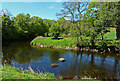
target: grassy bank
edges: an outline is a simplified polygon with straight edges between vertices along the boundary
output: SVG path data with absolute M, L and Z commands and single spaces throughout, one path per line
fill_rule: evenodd
M 55 76 L 51 73 L 38 73 L 40 74 L 36 73 L 33 73 L 26 70 L 21 72 L 18 68 L 13 67 L 9 66 L 6 66 L 2 68 L 2 79 L 55 79 Z
M 62 38 L 58 39 L 53 39 L 53 37 L 48 37 L 46 38 L 40 39 L 36 39 L 31 42 L 32 45 L 32 42 L 34 46 L 36 44 L 41 45 L 50 46 L 59 47 L 63 47 L 64 48 L 68 46 L 71 47 L 75 47 L 76 45 L 75 41 L 76 43 L 76 39 L 74 38 L 69 38 L 65 37 L 67 38 L 64 38 L 60 39 Z
M 0 80 L 5 81 L 18 81 L 16 80 L 23 81 L 38 81 L 36 80 L 41 81 L 44 79 L 46 81 L 63 81 L 63 77 L 58 78 L 60 79 L 55 78 L 55 76 L 51 73 L 38 73 L 40 74 L 36 73 L 33 73 L 26 70 L 22 71 L 22 72 L 17 68 L 9 66 L 3 66 L 5 67 L 0 66 L 1 71 L 2 70 L 1 74 L 2 72 L 2 77 L 0 77 Z M 76 79 L 78 80 L 77 81 L 78 81 L 86 81 L 87 78 L 87 81 L 99 81 L 101 80 L 95 80 L 89 77 L 88 78 L 86 77 L 82 77 L 81 80 Z M 76 80 L 75 79 L 74 77 L 73 81 L 76 81 Z M 64 81 L 68 81 L 70 80 L 65 80 Z
M 68 49 L 76 49 L 77 47 L 77 43 L 76 45 L 77 41 L 76 37 L 60 37 L 57 39 L 52 38 L 54 37 L 39 37 L 38 35 L 38 37 L 34 39 L 31 41 L 31 45 L 39 47 L 43 47 L 56 48 L 60 48 L 65 49 L 63 48 Z M 111 46 L 118 47 L 118 46 L 120 43 L 120 41 L 116 40 L 116 32 L 115 28 L 111 28 L 110 31 L 111 32 L 106 33 L 104 36 L 104 40 L 103 41 L 108 45 L 106 46 Z M 91 46 L 90 38 L 89 37 L 84 39 L 84 36 L 83 38 L 83 42 L 82 42 L 84 46 L 85 50 L 86 48 L 89 49 L 90 44 Z M 99 48 L 105 47 L 104 44 L 101 39 L 103 37 L 100 37 L 95 40 L 95 45 Z M 80 42 L 81 44 L 81 41 Z
M 65 37 L 62 39 L 53 39 L 53 37 L 46 37 L 42 39 L 35 39 L 31 41 L 31 45 L 39 47 L 48 47 L 52 48 L 51 47 L 58 48 L 62 48 L 65 49 L 63 48 L 67 49 L 71 48 L 75 49 L 77 47 L 76 42 L 77 42 L 76 38 L 72 37 Z M 117 48 L 117 43 L 120 43 L 115 41 L 115 40 L 106 41 L 105 39 L 105 41 L 107 44 L 107 46 L 116 46 Z M 102 41 L 96 41 L 95 45 L 99 47 L 99 48 L 103 47 L 103 45 Z M 88 41 L 84 41 L 84 44 L 82 44 L 86 47 L 84 48 L 89 48 L 88 45 L 89 45 L 88 42 L 90 42 L 89 39 Z

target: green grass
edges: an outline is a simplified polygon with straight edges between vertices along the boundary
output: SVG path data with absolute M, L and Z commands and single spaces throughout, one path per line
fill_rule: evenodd
M 111 32 L 109 32 L 104 35 L 104 39 L 111 40 L 116 40 L 116 29 L 115 28 L 111 28 L 110 31 Z
M 31 43 L 39 43 L 39 45 L 44 45 L 49 46 L 60 47 L 58 46 L 65 48 L 67 46 L 71 47 L 75 47 L 76 46 L 75 42 L 77 41 L 74 39 L 71 40 L 70 38 L 65 38 L 57 40 L 59 39 L 52 39 L 52 37 L 48 37 L 45 39 L 37 39 L 32 41 Z
M 38 44 L 38 46 L 43 45 L 47 46 L 50 47 L 48 46 L 60 47 L 64 48 L 69 46 L 70 47 L 74 48 L 75 46 L 76 48 L 76 41 L 77 43 L 76 37 L 63 37 L 63 39 L 58 39 L 60 40 L 56 39 L 51 39 L 54 37 L 47 37 L 43 39 L 35 39 L 31 41 L 31 44 L 36 45 L 34 44 Z M 104 41 L 109 45 L 116 46 L 116 43 L 114 42 L 118 42 L 120 41 L 116 41 L 116 32 L 115 28 L 111 28 L 110 31 L 111 32 L 106 33 L 104 36 Z M 85 41 L 83 38 L 84 42 L 84 44 L 87 48 L 88 45 L 89 40 L 90 41 L 88 36 L 87 40 L 88 38 L 88 41 Z M 102 44 L 103 43 L 98 43 L 96 40 L 96 45 L 100 46 L 101 48 Z M 98 39 L 100 39 L 100 40 L 97 41 L 101 41 L 101 36 L 100 35 Z M 109 43 L 110 41 L 110 45 Z
M 3 68 L 0 64 L 0 81 L 2 80 L 2 68 Z
M 18 68 L 13 67 L 9 66 L 4 66 L 2 69 L 2 79 L 55 79 L 55 76 L 51 73 L 38 73 L 40 74 L 36 73 L 33 73 L 26 70 L 21 72 Z
M 1 80 L 4 81 L 15 81 L 19 80 L 20 81 L 20 80 L 25 81 L 23 80 L 28 81 L 34 81 L 39 80 L 37 81 L 41 80 L 46 79 L 45 81 L 54 81 L 52 80 L 57 81 L 59 80 L 56 78 L 55 77 L 52 73 L 38 73 L 40 74 L 36 73 L 33 73 L 26 70 L 22 71 L 22 72 L 17 68 L 9 66 L 3 66 L 5 67 L 0 66 L 0 68 L 2 71 L 2 76 Z M 101 81 L 99 80 L 95 80 L 91 78 L 84 78 L 83 76 L 83 78 L 79 80 L 77 79 L 78 80 L 73 79 L 73 81 Z M 61 76 L 61 79 L 58 81 L 63 81 Z M 84 80 L 84 79 L 88 79 L 89 80 Z M 70 81 L 68 80 L 63 80 L 66 81 Z

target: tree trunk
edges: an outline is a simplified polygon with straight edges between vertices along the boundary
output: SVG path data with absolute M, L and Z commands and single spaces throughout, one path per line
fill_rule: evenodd
M 102 40 L 103 42 L 104 38 L 103 36 L 105 35 L 102 35 Z
M 92 47 L 93 48 L 95 48 L 95 44 L 94 40 L 91 41 Z
M 120 25 L 117 25 L 116 32 L 117 41 L 118 40 L 120 40 Z

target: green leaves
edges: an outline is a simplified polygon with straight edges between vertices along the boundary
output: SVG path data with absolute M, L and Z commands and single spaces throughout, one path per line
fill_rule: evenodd
M 2 27 L 3 33 L 2 31 L 3 39 L 4 40 L 21 40 L 32 39 L 37 36 L 40 35 L 44 35 L 45 32 L 47 32 L 47 28 L 43 22 L 42 18 L 35 16 L 34 16 L 30 18 L 30 15 L 29 14 L 23 15 L 25 14 L 19 14 L 15 17 L 11 18 L 7 15 L 3 15 L 2 18 Z
M 58 22 L 53 24 L 52 25 L 49 30 L 51 34 L 51 36 L 55 36 L 53 37 L 58 38 L 59 37 L 61 33 L 61 29 Z

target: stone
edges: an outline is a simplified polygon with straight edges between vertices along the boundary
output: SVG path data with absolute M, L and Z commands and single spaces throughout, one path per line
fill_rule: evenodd
M 59 58 L 60 63 L 61 62 L 64 62 L 66 60 L 63 58 Z
M 86 49 L 86 51 L 89 51 L 89 49 Z
M 69 45 L 68 47 L 64 48 L 66 49 L 70 49 Z
M 79 48 L 75 47 L 75 51 L 76 50 Z
M 109 47 L 108 50 L 109 54 L 111 51 Z
M 41 45 L 41 47 L 44 47 L 44 45 Z
M 62 47 L 58 47 L 61 49 L 62 49 Z
M 55 64 L 51 64 L 51 66 L 52 68 L 57 67 L 58 67 L 58 64 L 54 63 Z

